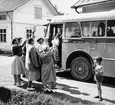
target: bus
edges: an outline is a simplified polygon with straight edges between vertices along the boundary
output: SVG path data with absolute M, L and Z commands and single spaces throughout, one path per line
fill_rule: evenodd
M 94 60 L 97 56 L 101 56 L 103 57 L 103 61 L 102 64 L 104 67 L 104 76 L 111 77 L 115 77 L 115 10 L 111 10 L 111 11 L 98 12 L 92 13 L 87 13 L 71 15 L 57 16 L 51 19 L 48 25 L 47 30 L 46 36 L 45 36 L 48 41 L 49 46 L 53 46 L 51 42 L 56 34 L 57 30 L 58 27 L 59 29 L 60 27 L 62 36 L 61 39 L 60 44 L 61 44 L 59 48 L 60 52 L 59 51 L 61 67 L 64 70 L 70 70 L 71 75 L 77 80 L 83 81 L 87 81 L 91 79 L 94 74 L 93 66 L 93 62 Z

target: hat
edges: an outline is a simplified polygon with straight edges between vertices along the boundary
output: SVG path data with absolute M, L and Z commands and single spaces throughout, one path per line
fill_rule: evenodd
M 40 40 L 44 41 L 44 38 L 38 38 L 37 41 L 38 43 Z
M 42 51 L 48 51 L 49 50 L 49 46 L 45 44 L 42 46 Z

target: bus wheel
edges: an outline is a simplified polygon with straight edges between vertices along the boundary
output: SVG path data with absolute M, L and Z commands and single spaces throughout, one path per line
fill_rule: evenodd
M 82 57 L 77 57 L 79 58 L 75 58 L 72 62 L 70 66 L 70 71 L 73 77 L 78 80 L 83 81 L 88 81 L 92 76 L 91 68 L 90 64 L 86 58 Z

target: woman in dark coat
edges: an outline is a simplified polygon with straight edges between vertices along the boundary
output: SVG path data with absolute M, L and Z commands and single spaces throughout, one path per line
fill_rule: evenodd
M 47 92 L 52 92 L 52 86 L 51 88 L 52 84 L 55 84 L 56 80 L 56 74 L 54 66 L 54 59 L 53 52 L 50 51 L 48 47 L 49 46 L 44 45 L 44 48 L 42 53 L 40 54 L 41 56 L 40 55 L 42 62 L 41 73 L 43 88 L 44 86 L 44 90 L 45 92 L 49 91 Z

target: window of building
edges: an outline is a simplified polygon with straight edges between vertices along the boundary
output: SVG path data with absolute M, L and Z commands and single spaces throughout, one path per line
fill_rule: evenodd
M 79 23 L 75 22 L 69 22 L 71 23 L 66 23 L 65 28 L 65 34 L 66 38 L 72 38 L 81 37 L 81 32 Z
M 0 42 L 6 42 L 6 29 L 0 29 Z
M 42 19 L 42 8 L 38 7 L 35 7 L 35 19 Z
M 110 37 L 115 37 L 115 20 L 108 20 L 107 23 L 107 36 Z
M 90 22 L 82 22 L 81 24 L 82 32 L 84 37 L 88 37 L 91 36 L 90 26 Z
M 101 37 L 105 36 L 105 21 L 94 21 L 96 22 L 91 22 L 91 33 L 92 37 Z
M 27 29 L 26 32 L 26 37 L 29 38 L 32 36 L 32 29 Z
M 6 15 L 0 15 L 0 20 L 6 20 Z

